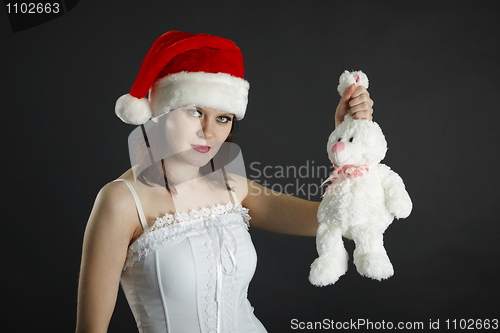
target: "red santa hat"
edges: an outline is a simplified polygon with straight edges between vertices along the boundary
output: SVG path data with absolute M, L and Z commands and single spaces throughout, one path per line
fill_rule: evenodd
M 249 83 L 243 78 L 244 74 L 243 58 L 240 49 L 230 40 L 206 34 L 194 34 L 177 31 L 171 31 L 164 34 L 155 41 L 144 59 L 136 79 L 129 93 L 122 96 L 116 102 L 115 111 L 118 117 L 126 123 L 137 125 L 143 124 L 151 118 L 156 118 L 174 109 L 188 105 L 193 105 L 215 109 L 231 113 L 239 120 L 244 117 L 248 99 Z M 149 99 L 145 98 L 149 91 Z

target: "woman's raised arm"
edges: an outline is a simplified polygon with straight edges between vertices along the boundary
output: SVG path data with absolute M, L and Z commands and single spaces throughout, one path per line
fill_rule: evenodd
M 129 244 L 137 232 L 140 232 L 140 224 L 133 198 L 126 185 L 120 182 L 106 184 L 98 194 L 85 231 L 83 246 L 78 295 L 77 320 L 76 333 L 99 332 L 106 332 L 115 306 L 119 283 Z
M 242 204 L 249 209 L 252 218 L 251 222 L 252 226 L 266 230 L 285 234 L 315 236 L 318 227 L 318 223 L 316 215 L 320 203 L 306 200 L 270 190 L 253 181 L 248 180 L 248 194 Z M 345 115 L 348 113 L 356 119 L 372 119 L 373 109 L 373 102 L 367 90 L 362 86 L 357 86 L 353 83 L 344 93 L 336 109 L 335 120 L 337 127 L 343 120 Z
M 242 203 L 244 207 L 248 208 L 251 217 L 250 224 L 254 227 L 269 231 L 280 233 L 293 235 L 316 236 L 318 225 L 316 214 L 320 203 L 306 200 L 271 190 L 253 181 L 248 180 L 248 194 L 245 198 Z

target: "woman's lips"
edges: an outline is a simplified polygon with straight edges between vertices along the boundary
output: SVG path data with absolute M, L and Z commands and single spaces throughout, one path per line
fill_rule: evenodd
M 192 148 L 201 153 L 206 153 L 210 151 L 211 147 L 209 146 L 203 145 L 199 145 L 191 144 Z

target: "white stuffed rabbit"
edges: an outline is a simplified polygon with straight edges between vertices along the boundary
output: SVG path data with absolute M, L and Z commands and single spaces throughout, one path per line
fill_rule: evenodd
M 312 263 L 309 279 L 313 285 L 322 286 L 335 283 L 348 269 L 348 254 L 344 247 L 342 237 L 355 241 L 354 262 L 359 273 L 364 276 L 379 280 L 388 278 L 393 275 L 394 270 L 383 245 L 383 233 L 395 218 L 406 218 L 412 210 L 412 203 L 401 178 L 387 166 L 380 163 L 387 151 L 387 143 L 378 123 L 364 119 L 356 120 L 347 114 L 344 120 L 330 135 L 327 145 L 328 155 L 335 168 L 333 174 L 325 181 L 332 181 L 326 191 L 317 213 L 319 224 L 316 241 L 319 257 Z M 365 74 L 360 71 L 350 73 L 346 70 L 340 78 L 338 89 L 340 94 L 353 83 L 368 87 L 368 80 Z

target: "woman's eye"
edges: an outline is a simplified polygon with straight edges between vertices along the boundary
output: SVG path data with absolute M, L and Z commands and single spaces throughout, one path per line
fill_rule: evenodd
M 231 118 L 224 116 L 220 116 L 216 118 L 218 119 L 217 120 L 221 123 L 226 123 L 232 120 L 231 119 Z
M 188 109 L 187 112 L 190 116 L 196 117 L 200 117 L 202 115 L 201 112 L 196 109 Z

